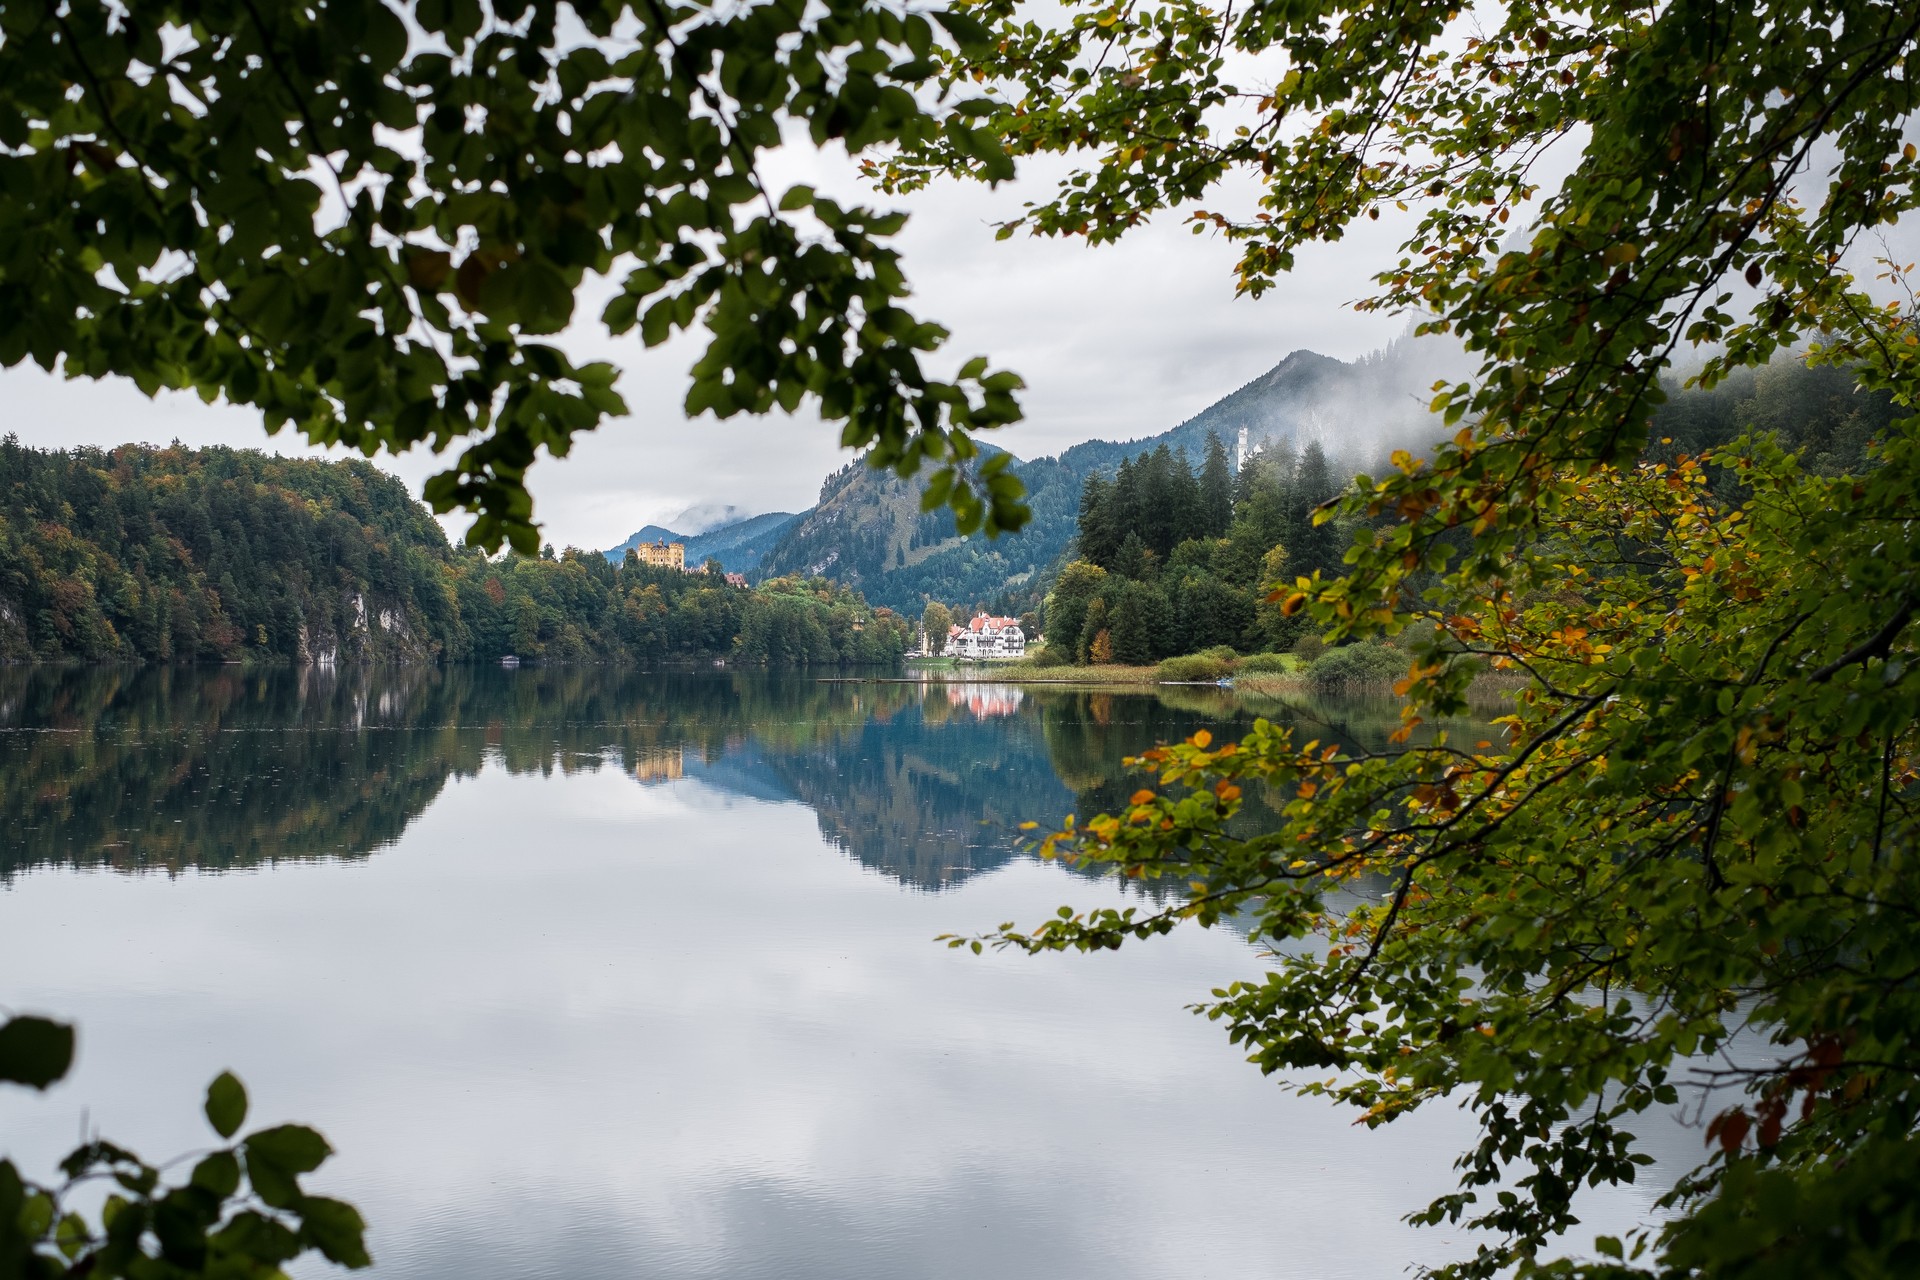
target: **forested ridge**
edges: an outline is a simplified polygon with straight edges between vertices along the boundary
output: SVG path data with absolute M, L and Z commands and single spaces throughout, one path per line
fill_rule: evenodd
M 291 459 L 226 448 L 29 449 L 10 436 L 0 441 L 0 660 L 354 662 L 495 660 L 506 655 L 565 662 L 727 659 L 773 665 L 882 662 L 897 659 L 908 642 L 905 620 L 824 579 L 777 578 L 749 591 L 712 574 L 655 570 L 574 550 L 497 558 L 449 544 L 441 528 L 400 482 L 363 462 Z
M 1289 441 L 1247 458 L 1237 475 L 1230 472 L 1222 441 L 1210 432 L 1199 467 L 1164 443 L 1151 453 L 1122 462 L 1113 480 L 1096 471 L 1084 481 L 1072 559 L 1051 585 L 1044 619 L 1049 652 L 1056 661 L 1141 663 L 1224 645 L 1245 652 L 1303 646 L 1317 654 L 1315 629 L 1304 615 L 1287 615 L 1264 599 L 1270 582 L 1341 573 L 1344 554 L 1361 522 L 1350 515 L 1315 524 L 1314 510 L 1349 484 L 1315 441 L 1296 453 Z M 1651 457 L 1668 461 L 1699 455 L 1751 431 L 1769 437 L 1817 474 L 1854 473 L 1868 466 L 1867 444 L 1887 429 L 1894 415 L 1887 395 L 1860 391 L 1850 370 L 1785 361 L 1759 370 L 1743 370 L 1710 391 L 1675 389 L 1653 415 Z M 1399 658 L 1373 673 L 1398 678 L 1406 664 Z

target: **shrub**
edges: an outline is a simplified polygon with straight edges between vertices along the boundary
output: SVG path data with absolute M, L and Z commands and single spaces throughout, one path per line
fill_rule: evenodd
M 1326 645 L 1319 635 L 1310 633 L 1300 638 L 1292 647 L 1292 653 L 1309 664 L 1326 652 Z
M 1214 681 L 1226 676 L 1231 669 L 1226 661 L 1207 654 L 1195 654 L 1165 659 L 1159 664 L 1156 671 L 1157 678 L 1162 681 L 1179 682 Z
M 1301 660 L 1290 654 L 1270 653 L 1257 653 L 1240 659 L 1236 667 L 1237 672 L 1248 674 L 1290 673 L 1302 666 Z
M 1069 646 L 1058 646 L 1049 644 L 1038 649 L 1029 655 L 1029 660 L 1035 668 L 1054 668 L 1072 665 L 1074 661 L 1074 654 Z
M 1231 645 L 1220 644 L 1199 651 L 1198 656 L 1213 658 L 1232 666 L 1237 660 L 1239 655 Z
M 1370 641 L 1328 650 L 1309 664 L 1306 670 L 1307 679 L 1316 686 L 1327 687 L 1350 684 L 1375 684 L 1397 681 L 1407 674 L 1411 663 L 1407 654 L 1390 646 Z

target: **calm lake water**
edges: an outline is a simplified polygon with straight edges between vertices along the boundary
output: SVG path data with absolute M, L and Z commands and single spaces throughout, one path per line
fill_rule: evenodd
M 1313 736 L 1380 745 L 1394 713 L 1365 703 L 1294 706 L 1187 688 L 1153 695 L 1010 687 L 827 683 L 808 676 L 654 675 L 589 670 L 288 672 L 0 669 L 0 1005 L 76 1018 L 83 1038 L 76 1072 L 44 1097 L 0 1092 L 0 1148 L 44 1176 L 86 1125 L 155 1159 L 207 1145 L 199 1104 L 207 1080 L 231 1067 L 254 1095 L 253 1124 L 296 1118 L 318 1126 L 340 1151 L 315 1184 L 362 1207 L 380 1278 L 637 1277 L 1385 1277 L 1468 1250 L 1463 1233 L 1407 1229 L 1398 1218 L 1447 1188 L 1468 1119 L 1438 1108 L 1371 1133 L 1322 1101 L 1287 1096 L 1186 1005 L 1263 968 L 1258 952 L 1230 930 L 1190 930 L 1112 955 L 1036 957 L 951 952 L 932 938 L 1125 899 L 1121 888 L 1023 855 L 1015 825 L 1118 804 L 1133 789 L 1120 758 L 1203 726 L 1230 734 L 1256 714 L 1321 720 Z M 1588 1225 L 1614 1232 L 1643 1217 L 1667 1176 L 1594 1199 Z M 1699 1151 L 1699 1134 L 1677 1129 L 1655 1143 L 1664 1170 Z

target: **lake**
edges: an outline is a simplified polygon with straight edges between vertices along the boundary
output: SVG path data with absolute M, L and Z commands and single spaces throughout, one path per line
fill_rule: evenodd
M 1393 708 L 1369 702 L 1285 703 L 1201 688 L 1112 693 L 1060 688 L 822 681 L 810 675 L 652 674 L 591 669 L 328 671 L 0 669 L 0 1004 L 78 1021 L 77 1069 L 46 1095 L 0 1092 L 0 1148 L 43 1177 L 86 1125 L 157 1160 L 209 1144 L 198 1106 L 208 1079 L 230 1067 L 251 1089 L 251 1125 L 298 1118 L 323 1130 L 339 1152 L 313 1183 L 360 1206 L 382 1280 L 527 1277 L 1384 1277 L 1468 1251 L 1464 1232 L 1408 1229 L 1399 1218 L 1449 1188 L 1468 1118 L 1438 1107 L 1371 1132 L 1322 1100 L 1289 1096 L 1186 1005 L 1263 968 L 1258 951 L 1230 929 L 1192 930 L 1102 956 L 970 955 L 931 940 L 1144 896 L 1024 854 L 1017 824 L 1117 806 L 1134 787 L 1121 758 L 1203 727 L 1229 736 L 1257 715 L 1314 721 L 1313 737 L 1379 746 L 1395 723 Z M 1679 1127 L 1655 1136 L 1656 1178 L 1593 1198 L 1588 1226 L 1614 1232 L 1640 1219 L 1701 1138 Z

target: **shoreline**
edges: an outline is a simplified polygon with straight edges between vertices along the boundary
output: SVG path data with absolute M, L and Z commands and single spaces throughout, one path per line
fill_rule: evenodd
M 1036 667 L 1023 659 L 997 664 L 983 663 L 926 665 L 906 664 L 907 674 L 887 677 L 857 676 L 821 677 L 822 683 L 983 684 L 1146 690 L 1157 688 L 1216 689 L 1221 692 L 1277 696 L 1304 696 L 1333 693 L 1374 693 L 1393 697 L 1393 680 L 1345 682 L 1329 686 L 1316 684 L 1297 672 L 1254 672 L 1230 677 L 1230 685 L 1207 681 L 1180 681 L 1160 679 L 1157 666 L 1125 666 L 1114 664 L 1095 666 Z M 1524 686 L 1525 680 L 1507 674 L 1483 672 L 1471 683 L 1471 693 L 1490 695 L 1508 694 Z

